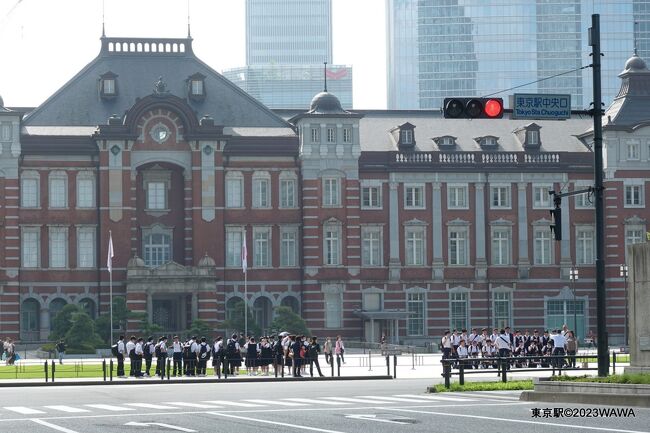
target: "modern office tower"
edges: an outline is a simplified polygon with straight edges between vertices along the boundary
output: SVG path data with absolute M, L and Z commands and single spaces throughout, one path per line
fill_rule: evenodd
M 556 0 L 552 2 L 524 0 L 503 0 L 487 2 L 479 0 L 387 0 L 388 54 L 388 107 L 393 109 L 440 108 L 446 96 L 482 96 L 541 80 L 516 91 L 534 93 L 571 93 L 573 109 L 587 108 L 592 100 L 591 69 L 581 67 L 590 64 L 588 33 L 593 12 L 601 14 L 602 68 L 603 99 L 608 105 L 618 93 L 620 67 L 636 48 L 640 57 L 650 56 L 650 0 Z M 500 94 L 506 99 L 515 89 Z
M 329 91 L 337 95 L 344 107 L 352 107 L 352 70 L 350 66 L 336 65 L 329 65 L 324 69 L 323 62 L 332 63 L 332 9 L 331 0 L 246 0 L 246 52 L 247 66 L 226 70 L 223 75 L 229 79 L 251 95 L 271 108 L 301 108 L 308 107 L 313 95 L 323 90 L 325 73 L 327 73 Z

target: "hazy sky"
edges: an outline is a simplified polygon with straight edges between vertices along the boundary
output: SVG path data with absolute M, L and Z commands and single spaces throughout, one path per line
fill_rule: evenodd
M 37 106 L 99 54 L 102 16 L 102 0 L 0 0 L 0 93 L 7 106 Z M 354 65 L 354 108 L 386 108 L 385 0 L 333 0 L 334 63 Z M 229 68 L 245 65 L 245 31 L 244 0 L 190 0 L 191 24 L 194 50 L 198 57 L 218 71 Z M 105 19 L 107 36 L 172 37 L 184 37 L 187 33 L 187 0 L 104 0 Z

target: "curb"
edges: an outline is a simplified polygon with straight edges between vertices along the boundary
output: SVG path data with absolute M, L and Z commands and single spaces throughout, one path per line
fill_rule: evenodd
M 264 377 L 240 379 L 219 379 L 215 378 L 197 379 L 165 380 L 140 380 L 134 379 L 107 381 L 100 380 L 77 382 L 73 381 L 49 382 L 26 382 L 0 383 L 0 388 L 48 387 L 65 386 L 90 386 L 113 385 L 157 385 L 186 384 L 217 383 L 221 384 L 232 383 L 255 383 L 278 382 L 317 382 L 340 381 L 382 380 L 393 379 L 393 376 L 383 375 L 381 376 L 359 376 L 337 377 L 301 377 L 297 378 L 291 377 Z
M 582 393 L 560 392 L 524 391 L 520 397 L 520 401 L 550 402 L 553 403 L 566 403 L 589 404 L 625 406 L 650 407 L 650 395 L 617 394 L 601 393 Z

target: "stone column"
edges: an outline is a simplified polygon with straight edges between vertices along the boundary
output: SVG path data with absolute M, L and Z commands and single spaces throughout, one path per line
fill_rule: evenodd
M 487 275 L 486 246 L 486 239 L 485 235 L 487 224 L 486 226 L 485 205 L 485 183 L 481 182 L 477 182 L 475 185 L 475 221 L 476 251 L 475 274 L 477 279 L 485 279 Z
M 148 320 L 149 324 L 153 323 L 153 309 L 152 294 L 151 292 L 147 292 L 146 308 Z
M 400 278 L 400 271 L 401 265 L 399 253 L 399 219 L 398 182 L 391 181 L 389 185 L 390 189 L 389 198 L 389 230 L 390 238 L 389 249 L 390 253 L 389 266 L 389 276 L 391 281 L 398 281 Z
M 432 279 L 440 281 L 443 279 L 444 275 L 443 244 L 442 245 L 443 236 L 442 227 L 443 229 L 442 214 L 441 182 L 434 182 L 432 185 L 432 232 L 433 254 L 433 258 Z
M 523 182 L 517 184 L 518 188 L 518 221 L 517 225 L 518 229 L 518 266 L 519 278 L 528 278 L 530 264 L 528 246 L 529 248 L 528 229 L 527 204 L 527 183 Z
M 191 308 L 191 315 L 192 321 L 198 319 L 198 291 L 197 293 L 196 291 L 192 293 Z
M 628 318 L 629 328 L 630 366 L 625 368 L 625 373 L 650 373 L 650 323 L 647 319 L 648 311 L 650 311 L 650 244 L 645 243 L 628 246 L 629 280 L 628 291 L 627 295 L 629 312 Z
M 39 331 L 41 340 L 48 340 L 50 332 L 50 313 L 49 308 L 45 307 L 41 307 L 40 312 L 40 327 Z

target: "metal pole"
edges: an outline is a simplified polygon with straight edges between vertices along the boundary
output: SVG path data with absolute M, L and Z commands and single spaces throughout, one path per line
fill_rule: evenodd
M 574 333 L 574 339 L 576 339 L 576 341 L 578 337 L 577 330 L 577 321 L 576 288 L 576 281 L 578 277 L 577 271 L 574 267 L 573 271 L 574 273 L 571 279 L 572 280 L 573 296 L 574 321 L 574 325 L 573 329 Z
M 108 257 L 108 260 L 111 260 L 111 268 L 109 271 L 109 294 L 110 328 L 110 342 L 112 346 L 114 340 L 113 331 L 113 309 L 112 298 L 113 294 L 112 287 L 112 257 Z M 112 234 L 110 229 L 109 232 L 109 242 L 112 242 Z
M 624 266 L 624 282 L 625 304 L 625 317 L 624 338 L 625 346 L 628 347 L 628 354 L 629 352 L 629 344 L 628 337 L 629 339 L 628 316 L 628 293 L 627 284 L 628 272 L 627 263 Z
M 244 272 L 245 283 L 244 288 L 244 293 L 245 313 L 244 311 L 245 327 L 244 338 L 248 339 L 248 307 L 247 284 L 247 262 L 244 267 L 243 266 Z M 243 241 L 245 254 L 242 255 L 242 261 L 247 261 L 246 232 L 244 228 L 243 235 Z
M 608 339 L 606 319 L 605 255 L 604 240 L 604 219 L 603 180 L 602 117 L 601 70 L 600 23 L 600 14 L 592 14 L 592 26 L 589 33 L 592 50 L 592 56 L 594 108 L 593 120 L 594 124 L 595 190 L 596 232 L 596 296 L 597 306 L 596 311 L 597 321 L 598 375 L 602 377 L 609 375 L 609 368 Z

